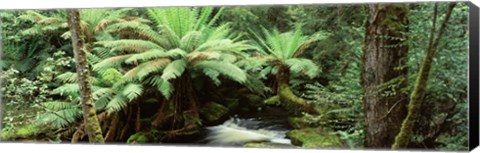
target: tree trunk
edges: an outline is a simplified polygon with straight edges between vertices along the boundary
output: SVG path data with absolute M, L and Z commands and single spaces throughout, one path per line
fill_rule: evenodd
M 366 32 L 362 58 L 363 64 L 363 70 L 361 76 L 361 82 L 363 86 L 364 93 L 363 102 L 365 113 L 366 130 L 365 137 L 365 147 L 374 148 L 388 148 L 394 143 L 394 138 L 399 131 L 402 120 L 405 118 L 407 107 L 408 95 L 400 91 L 407 86 L 406 81 L 408 70 L 406 69 L 407 59 L 408 47 L 405 43 L 408 36 L 402 34 L 408 31 L 408 6 L 405 4 L 371 4 L 369 7 L 369 17 L 366 26 Z
M 413 132 L 413 128 L 415 120 L 419 114 L 421 110 L 420 110 L 423 100 L 423 98 L 426 92 L 427 84 L 431 66 L 434 56 L 436 52 L 439 41 L 445 29 L 447 23 L 450 17 L 452 11 L 456 3 L 451 3 L 448 7 L 447 13 L 434 42 L 433 41 L 433 34 L 435 30 L 435 25 L 437 13 L 437 4 L 435 4 L 434 12 L 433 25 L 432 30 L 430 34 L 430 40 L 428 48 L 426 52 L 426 56 L 425 57 L 416 82 L 414 90 L 410 98 L 410 102 L 408 106 L 408 114 L 401 125 L 401 129 L 400 133 L 396 136 L 395 140 L 395 144 L 393 144 L 392 149 L 406 148 Z
M 287 68 L 281 68 L 278 73 L 277 78 L 278 85 L 277 88 L 277 93 L 282 106 L 287 110 L 291 111 L 291 113 L 296 114 L 300 114 L 304 112 L 312 114 L 317 114 L 312 105 L 308 103 L 303 99 L 297 96 L 292 92 L 290 87 L 289 84 L 289 73 Z
M 85 125 L 85 132 L 87 133 L 90 143 L 105 143 L 102 134 L 99 122 L 97 117 L 96 112 L 95 106 L 93 101 L 91 85 L 89 79 L 89 69 L 83 44 L 82 35 L 80 28 L 80 19 L 79 10 L 73 9 L 68 11 L 68 24 L 71 30 L 72 44 L 74 51 L 74 56 L 76 63 L 76 68 L 78 80 L 81 99 L 83 114 Z

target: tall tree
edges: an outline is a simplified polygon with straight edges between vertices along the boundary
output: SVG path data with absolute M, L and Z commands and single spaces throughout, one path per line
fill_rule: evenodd
M 400 90 L 406 86 L 406 77 L 408 72 L 405 66 L 407 61 L 408 46 L 405 44 L 407 37 L 405 34 L 408 30 L 407 26 L 408 24 L 408 4 L 371 4 L 369 7 L 369 16 L 366 25 L 366 32 L 362 59 L 363 63 L 363 69 L 361 77 L 364 93 L 363 103 L 365 111 L 365 121 L 366 125 L 365 142 L 365 147 L 378 148 L 389 148 L 393 143 L 402 121 L 406 114 L 407 95 Z
M 429 38 L 428 46 L 425 57 L 416 82 L 414 90 L 410 98 L 410 102 L 408 106 L 408 115 L 403 121 L 400 132 L 395 139 L 395 144 L 393 144 L 392 149 L 406 148 L 410 138 L 412 134 L 415 120 L 419 114 L 421 110 L 420 110 L 427 87 L 427 84 L 431 66 L 440 40 L 450 17 L 453 9 L 457 3 L 451 3 L 448 7 L 447 12 L 436 37 L 434 41 L 434 39 L 437 11 L 438 4 L 436 3 L 434 8 L 433 25 Z
M 76 68 L 78 80 L 80 91 L 82 107 L 83 111 L 84 123 L 84 128 L 88 136 L 90 143 L 104 143 L 104 141 L 98 119 L 96 113 L 95 105 L 93 101 L 92 90 L 89 78 L 89 68 L 86 56 L 84 45 L 83 34 L 80 27 L 80 15 L 78 10 L 74 9 L 72 10 L 68 10 L 68 14 L 67 18 L 69 27 L 70 27 L 71 31 L 72 44 L 74 52 L 74 56 L 76 63 Z

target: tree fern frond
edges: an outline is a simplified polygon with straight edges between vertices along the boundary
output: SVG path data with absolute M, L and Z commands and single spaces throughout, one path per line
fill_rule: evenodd
M 174 79 L 182 75 L 186 68 L 188 63 L 186 60 L 180 59 L 178 60 L 176 60 L 167 65 L 165 69 L 164 68 L 163 73 L 161 77 L 164 80 L 169 81 L 170 79 Z
M 123 40 L 107 41 L 100 41 L 95 43 L 98 44 L 108 48 L 111 48 L 111 52 L 119 51 L 130 52 L 142 52 L 153 49 L 163 49 L 160 46 L 150 41 L 134 39 L 121 39 Z
M 246 81 L 246 77 L 247 77 L 245 72 L 235 65 L 233 64 L 220 61 L 200 61 L 196 63 L 195 62 L 194 68 L 197 69 L 207 69 L 205 68 L 211 69 L 217 71 L 221 74 L 227 76 L 228 78 L 233 80 L 242 84 Z
M 181 48 L 186 51 L 189 52 L 193 51 L 199 44 L 200 43 L 200 39 L 201 33 L 197 31 L 189 31 L 180 41 L 180 48 Z
M 61 74 L 56 77 L 56 79 L 62 82 L 63 83 L 76 83 L 78 82 L 77 75 L 76 73 L 72 72 L 66 72 L 62 74 Z
M 120 94 L 118 94 L 112 98 L 105 108 L 108 113 L 110 114 L 111 113 L 117 112 L 123 109 L 127 104 L 128 103 L 128 99 L 122 95 Z
M 75 83 L 68 83 L 70 84 L 65 84 L 56 88 L 57 89 L 52 90 L 51 93 L 53 94 L 66 95 L 64 96 L 71 95 L 78 95 L 79 93 L 79 85 Z
M 168 56 L 168 54 L 162 49 L 152 49 L 145 52 L 137 54 L 132 55 L 132 56 L 125 60 L 125 63 L 130 64 L 139 62 L 143 61 L 147 61 L 153 59 L 160 58 Z
M 137 79 L 138 80 L 143 80 L 143 78 L 151 73 L 156 72 L 162 71 L 165 67 L 167 65 L 171 62 L 171 60 L 167 58 L 160 58 L 154 60 L 143 63 L 136 67 L 130 70 L 124 75 L 124 79 L 129 80 Z
M 48 108 L 48 109 L 53 111 L 57 111 L 65 109 L 70 109 L 77 108 L 78 110 L 79 106 L 80 105 L 69 102 L 54 101 L 50 101 L 50 102 L 41 103 L 40 105 L 41 105 L 46 108 Z
M 308 59 L 296 58 L 292 58 L 285 61 L 285 64 L 289 66 L 290 71 L 294 73 L 300 73 L 304 74 L 309 77 L 312 78 L 316 77 L 319 73 L 320 70 L 318 66 L 310 60 Z
M 122 93 L 129 101 L 131 101 L 137 98 L 143 93 L 143 89 L 142 85 L 133 83 L 130 83 L 126 85 L 123 90 Z
M 128 54 L 126 55 L 121 55 L 113 57 L 108 58 L 94 65 L 93 68 L 94 71 L 104 72 L 105 71 L 109 68 L 117 67 L 121 65 L 124 61 L 132 56 L 132 54 Z

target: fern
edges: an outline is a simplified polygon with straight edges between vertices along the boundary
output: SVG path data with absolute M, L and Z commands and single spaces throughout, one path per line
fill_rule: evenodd
M 231 79 L 242 84 L 245 83 L 247 77 L 245 72 L 235 65 L 234 64 L 218 61 L 201 61 L 197 63 L 193 66 L 197 69 L 209 69 L 217 71 L 221 74 L 226 76 Z
M 186 68 L 188 63 L 185 60 L 181 59 L 180 60 L 176 60 L 172 62 L 168 65 L 167 66 L 163 71 L 163 73 L 161 77 L 162 79 L 167 81 L 171 79 L 174 79 L 182 75 Z
M 318 66 L 310 60 L 306 59 L 298 58 L 292 58 L 285 61 L 285 64 L 289 66 L 291 72 L 296 73 L 300 73 L 304 74 L 309 77 L 312 78 L 316 77 L 319 73 L 320 70 Z
M 130 101 L 131 101 L 137 98 L 143 93 L 143 89 L 142 85 L 138 84 L 130 83 L 131 84 L 127 84 L 123 89 L 122 94 Z

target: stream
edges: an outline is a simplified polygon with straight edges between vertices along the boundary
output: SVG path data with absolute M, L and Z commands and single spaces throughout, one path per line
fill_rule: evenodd
M 240 112 L 234 114 L 226 121 L 219 125 L 204 127 L 198 136 L 189 138 L 175 144 L 176 145 L 187 145 L 210 146 L 221 146 L 240 147 L 249 142 L 253 142 L 268 141 L 277 144 L 291 145 L 290 140 L 286 138 L 286 133 L 291 130 L 287 122 L 288 115 L 285 111 L 275 108 L 258 111 Z

